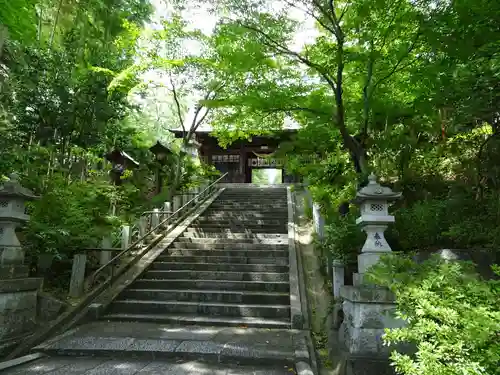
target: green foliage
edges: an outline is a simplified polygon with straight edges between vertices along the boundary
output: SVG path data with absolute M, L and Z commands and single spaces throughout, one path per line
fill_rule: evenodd
M 111 228 L 118 223 L 117 218 L 108 216 L 111 202 L 116 202 L 119 195 L 119 191 L 103 179 L 83 182 L 77 181 L 67 185 L 64 176 L 58 175 L 53 175 L 49 185 L 40 200 L 32 204 L 31 218 L 24 233 L 24 239 L 32 250 L 32 254 L 41 253 L 51 253 L 61 257 L 67 257 L 72 258 L 73 252 L 83 248 L 97 247 L 103 235 L 109 233 Z
M 356 261 L 358 252 L 366 237 L 363 232 L 359 231 L 359 227 L 355 222 L 356 214 L 352 213 L 342 218 L 340 215 L 330 216 L 328 224 L 325 227 L 325 235 L 323 241 L 316 243 L 316 248 L 323 254 L 329 254 L 331 258 L 341 261 L 345 264 L 349 264 Z
M 435 257 L 418 265 L 409 257 L 398 255 L 385 257 L 369 274 L 371 281 L 390 288 L 397 296 L 397 315 L 408 324 L 402 328 L 387 330 L 383 340 L 387 343 L 413 343 L 417 349 L 415 355 L 411 355 L 393 352 L 391 357 L 399 374 L 410 375 L 423 375 L 440 374 L 444 375 L 479 374 L 492 375 L 500 373 L 500 341 L 498 337 L 500 330 L 500 280 L 484 280 L 474 272 L 473 264 L 463 262 L 449 262 Z

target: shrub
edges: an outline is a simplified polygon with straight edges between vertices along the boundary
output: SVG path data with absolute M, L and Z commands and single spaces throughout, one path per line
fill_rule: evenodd
M 397 300 L 397 315 L 406 321 L 407 325 L 402 328 L 387 330 L 384 339 L 386 344 L 403 342 L 415 344 L 417 349 L 415 355 L 393 352 L 391 358 L 398 373 L 406 375 L 500 375 L 500 280 L 485 280 L 475 273 L 473 264 L 466 262 L 447 262 L 436 257 L 417 265 L 409 256 L 395 255 L 384 257 L 368 274 L 369 279 L 379 285 L 388 287 L 395 293 Z M 500 267 L 496 266 L 495 271 L 500 274 Z
M 401 208 L 394 213 L 396 217 L 396 221 L 394 225 L 390 227 L 388 238 L 395 238 L 399 246 L 394 250 L 405 251 L 416 249 L 426 249 L 437 245 L 446 246 L 445 239 L 443 233 L 448 228 L 448 222 L 446 216 L 447 206 L 447 202 L 442 200 L 428 200 L 417 202 L 410 207 L 405 207 Z
M 356 213 L 351 213 L 343 218 L 340 215 L 330 216 L 328 224 L 325 227 L 325 237 L 322 243 L 318 241 L 316 245 L 323 255 L 330 254 L 333 259 L 341 260 L 346 264 L 356 261 L 356 257 L 360 249 L 366 238 L 366 236 L 355 222 Z

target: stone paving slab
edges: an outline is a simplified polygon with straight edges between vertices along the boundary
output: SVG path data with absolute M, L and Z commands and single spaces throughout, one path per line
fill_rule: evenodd
M 159 360 L 151 361 L 136 359 L 129 360 L 87 357 L 62 358 L 58 357 L 48 357 L 30 363 L 5 370 L 2 375 L 32 375 L 36 374 L 53 375 L 291 375 L 295 374 L 294 370 L 286 366 L 265 367 L 261 366 L 244 366 L 232 364 L 226 365 L 216 364 L 193 360 Z
M 151 323 L 98 321 L 82 325 L 75 329 L 38 346 L 34 350 L 53 355 L 89 355 L 113 357 L 168 358 L 203 359 L 221 363 L 276 363 L 286 364 L 293 363 L 298 360 L 308 360 L 307 348 L 301 331 L 291 330 L 252 328 L 225 327 L 173 326 Z

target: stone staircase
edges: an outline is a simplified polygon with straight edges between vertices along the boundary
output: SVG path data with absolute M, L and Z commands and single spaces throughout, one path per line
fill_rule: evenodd
M 110 374 L 149 375 L 155 374 L 190 375 L 206 374 L 265 375 L 312 375 L 307 331 L 294 325 L 290 316 L 296 317 L 300 297 L 296 283 L 297 272 L 293 249 L 288 242 L 288 212 L 286 187 L 240 187 L 219 191 L 161 240 L 111 287 L 94 301 L 91 309 L 70 328 L 31 348 L 31 354 L 15 360 L 13 364 L 0 364 L 0 370 L 7 375 L 18 375 L 32 373 L 80 375 Z
M 102 319 L 113 321 L 151 322 L 182 325 L 233 326 L 277 328 L 290 328 L 290 310 L 288 242 L 288 217 L 286 188 L 261 189 L 257 188 L 236 188 L 225 190 L 203 214 L 197 218 L 185 232 L 154 261 L 150 267 L 112 302 Z

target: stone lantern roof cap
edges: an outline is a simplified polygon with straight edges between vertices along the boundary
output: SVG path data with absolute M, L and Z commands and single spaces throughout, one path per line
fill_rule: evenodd
M 377 178 L 375 174 L 371 173 L 368 178 L 369 182 L 367 186 L 363 187 L 356 195 L 356 203 L 360 203 L 366 200 L 371 199 L 381 199 L 389 201 L 399 199 L 403 196 L 401 192 L 394 192 L 391 188 L 382 186 L 377 182 Z
M 10 180 L 0 185 L 0 197 L 18 197 L 23 198 L 26 200 L 34 200 L 39 198 L 38 196 L 34 195 L 32 191 L 28 189 L 21 186 L 17 175 L 18 174 L 12 173 L 9 177 Z

